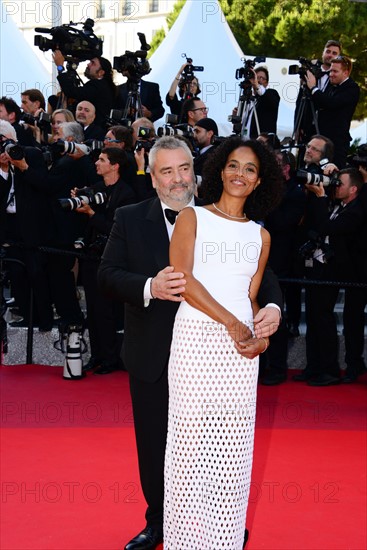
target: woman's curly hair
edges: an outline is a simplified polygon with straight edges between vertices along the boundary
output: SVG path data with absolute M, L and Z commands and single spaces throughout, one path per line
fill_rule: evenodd
M 243 147 L 247 147 L 251 149 L 258 159 L 260 167 L 259 176 L 261 179 L 261 183 L 251 194 L 246 201 L 245 209 L 247 217 L 256 221 L 263 220 L 269 212 L 276 208 L 283 196 L 283 180 L 282 173 L 274 153 L 259 141 L 253 140 L 244 141 L 238 136 L 226 138 L 213 152 L 209 157 L 203 168 L 203 181 L 200 191 L 200 195 L 206 204 L 216 202 L 220 199 L 223 189 L 223 185 L 221 173 L 225 166 L 228 158 L 231 153 L 238 148 Z

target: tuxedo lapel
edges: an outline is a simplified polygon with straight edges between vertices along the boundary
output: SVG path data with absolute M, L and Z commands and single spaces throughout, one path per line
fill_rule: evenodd
M 148 210 L 146 217 L 143 221 L 144 225 L 144 232 L 146 237 L 148 248 L 153 251 L 158 267 L 162 269 L 169 265 L 169 239 L 160 201 L 159 199 L 155 199 Z

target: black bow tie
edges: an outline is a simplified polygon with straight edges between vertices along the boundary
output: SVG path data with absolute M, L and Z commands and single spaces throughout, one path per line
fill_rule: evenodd
M 174 225 L 176 220 L 176 218 L 179 212 L 168 208 L 164 210 L 164 211 L 166 218 L 169 222 L 170 224 Z

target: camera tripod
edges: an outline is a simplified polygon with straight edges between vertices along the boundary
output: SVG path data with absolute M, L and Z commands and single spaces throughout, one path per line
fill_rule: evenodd
M 231 119 L 235 119 L 233 126 L 234 133 L 239 134 L 244 139 L 250 139 L 250 129 L 248 128 L 251 112 L 255 120 L 256 128 L 258 135 L 260 134 L 260 128 L 256 108 L 256 97 L 252 95 L 252 87 L 251 82 L 245 79 L 240 85 L 242 92 L 240 96 L 237 108 L 237 115 Z
M 129 78 L 127 82 L 128 95 L 127 99 L 123 113 L 123 119 L 129 120 L 133 122 L 138 118 L 143 117 L 143 112 L 141 100 L 139 91 L 139 87 L 140 79 L 136 80 Z
M 304 131 L 306 140 L 307 140 L 314 134 L 319 134 L 319 129 L 316 111 L 315 112 L 315 107 L 311 99 L 310 92 L 307 87 L 303 82 L 301 85 L 301 98 L 298 111 L 297 111 L 294 125 L 294 129 L 292 135 L 292 142 L 295 146 L 299 146 L 304 143 L 300 143 L 300 133 L 302 129 Z M 311 112 L 312 118 L 312 123 L 315 129 L 314 131 L 307 132 L 307 128 L 304 128 L 301 124 L 305 122 L 304 118 L 307 113 L 308 107 Z

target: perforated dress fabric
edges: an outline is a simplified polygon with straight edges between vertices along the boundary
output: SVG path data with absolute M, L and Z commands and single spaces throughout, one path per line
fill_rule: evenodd
M 251 360 L 242 357 L 236 350 L 232 339 L 226 332 L 225 327 L 183 301 L 180 305 L 175 321 L 169 366 L 169 417 L 165 465 L 164 550 L 242 550 L 252 466 L 258 369 L 258 358 Z M 260 226 L 252 222 L 243 223 L 221 218 L 203 207 L 195 207 L 197 219 L 197 233 L 194 256 L 194 276 L 201 282 L 214 298 L 243 322 L 252 328 L 253 315 L 248 293 L 251 279 L 257 270 L 261 245 Z

